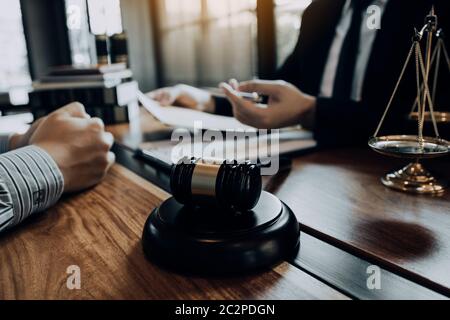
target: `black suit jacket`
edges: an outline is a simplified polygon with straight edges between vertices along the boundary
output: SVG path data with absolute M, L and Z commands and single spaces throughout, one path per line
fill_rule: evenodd
M 362 101 L 358 103 L 350 100 L 342 101 L 332 98 L 318 98 L 314 134 L 320 146 L 335 146 L 365 144 L 373 134 L 392 93 L 411 45 L 414 28 L 421 28 L 424 24 L 424 19 L 433 4 L 440 19 L 440 25 L 450 35 L 450 15 L 449 0 L 417 0 L 413 1 L 397 0 L 389 0 L 386 6 L 380 29 L 377 34 L 366 72 L 362 95 Z M 290 82 L 307 94 L 318 96 L 326 63 L 345 0 L 316 0 L 303 12 L 302 25 L 298 42 L 293 52 L 273 78 Z M 415 67 L 413 59 L 394 103 L 381 133 L 392 134 L 417 133 L 417 125 L 406 120 L 416 96 Z M 442 69 L 438 101 L 437 105 L 439 109 L 448 109 L 450 105 L 450 78 L 447 70 Z M 218 101 L 219 113 L 224 114 L 226 108 L 223 102 Z M 444 138 L 450 138 L 447 132 L 443 133 Z M 446 39 L 448 51 L 450 49 Z

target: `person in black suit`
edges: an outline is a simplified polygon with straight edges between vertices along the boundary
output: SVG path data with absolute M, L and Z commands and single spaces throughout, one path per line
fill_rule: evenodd
M 282 67 L 272 78 L 279 81 L 258 80 L 240 83 L 234 80 L 222 86 L 229 100 L 213 98 L 203 91 L 185 85 L 159 90 L 150 94 L 163 104 L 176 104 L 187 107 L 193 107 L 223 115 L 233 115 L 242 122 L 258 128 L 274 129 L 299 124 L 314 130 L 315 138 L 321 146 L 336 146 L 367 143 L 367 139 L 373 134 L 394 88 L 412 43 L 413 30 L 424 26 L 424 19 L 434 5 L 441 27 L 450 34 L 448 26 L 450 10 L 446 0 L 421 0 L 410 2 L 399 0 L 314 0 L 304 13 L 299 39 L 295 49 Z M 413 59 L 386 121 L 384 133 L 402 134 L 410 131 L 411 122 L 406 120 L 416 96 L 415 72 Z M 437 106 L 442 109 L 450 105 L 449 74 L 444 70 L 441 75 Z M 256 92 L 269 96 L 268 107 L 262 108 L 238 96 L 236 91 Z M 381 19 L 378 26 L 374 14 L 378 14 Z

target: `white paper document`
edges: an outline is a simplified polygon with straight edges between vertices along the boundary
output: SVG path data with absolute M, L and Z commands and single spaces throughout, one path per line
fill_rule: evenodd
M 201 129 L 222 132 L 225 136 L 223 140 L 205 141 L 201 136 L 198 142 L 193 138 L 181 141 L 177 138 L 170 140 L 147 142 L 142 143 L 139 147 L 143 155 L 158 159 L 168 164 L 173 164 L 185 157 L 199 157 L 207 159 L 212 158 L 219 160 L 231 159 L 240 160 L 259 160 L 267 158 L 267 150 L 261 147 L 277 143 L 276 149 L 270 151 L 271 158 L 303 150 L 308 150 L 316 147 L 316 142 L 313 138 L 311 132 L 297 128 L 288 128 L 280 130 L 277 134 L 258 133 L 255 128 L 243 124 L 234 118 L 214 115 L 198 111 L 175 107 L 164 107 L 141 92 L 138 92 L 138 99 L 145 109 L 161 122 L 172 127 L 190 130 L 197 129 L 195 122 L 201 122 Z M 247 134 L 255 135 L 226 141 L 228 133 L 235 134 L 243 131 Z M 207 153 L 211 150 L 221 151 L 219 155 L 215 154 L 212 156 Z
M 219 116 L 199 111 L 176 107 L 162 107 L 157 101 L 153 100 L 143 93 L 138 91 L 138 97 L 139 101 L 147 111 L 164 124 L 177 128 L 185 128 L 193 131 L 196 122 L 201 122 L 202 129 L 206 130 L 225 131 L 256 131 L 256 129 L 241 123 L 233 117 Z

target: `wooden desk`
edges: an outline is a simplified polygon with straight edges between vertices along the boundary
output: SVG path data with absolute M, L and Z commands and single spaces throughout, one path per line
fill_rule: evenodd
M 140 238 L 144 224 L 151 210 L 168 197 L 166 193 L 119 165 L 115 165 L 103 183 L 90 191 L 63 199 L 57 206 L 9 233 L 0 237 L 0 300 L 7 299 L 348 299 L 347 297 L 290 264 L 284 263 L 273 269 L 258 275 L 237 277 L 226 279 L 211 279 L 176 275 L 160 269 L 145 259 L 141 247 Z M 81 271 L 81 290 L 68 290 L 66 284 L 68 276 L 66 269 L 72 265 L 79 266 Z
M 295 159 L 292 170 L 268 182 L 274 193 L 289 205 L 297 215 L 304 231 L 345 250 L 374 262 L 405 277 L 446 294 L 450 294 L 450 190 L 440 197 L 419 196 L 393 191 L 384 187 L 379 180 L 381 176 L 405 165 L 405 161 L 398 161 L 382 157 L 368 150 L 351 149 L 323 151 Z M 447 161 L 429 162 L 433 170 L 450 181 L 450 168 Z
M 401 276 L 446 295 L 450 297 L 450 215 L 450 190 L 440 197 L 418 196 L 393 191 L 384 187 L 379 180 L 382 175 L 405 166 L 406 162 L 380 156 L 367 148 L 323 151 L 296 158 L 291 169 L 265 180 L 265 189 L 275 194 L 292 208 L 298 217 L 303 231 L 334 246 Z M 134 136 L 134 145 L 145 139 L 145 134 L 159 128 L 152 117 L 144 113 L 139 121 L 133 124 L 134 134 L 129 131 L 111 129 L 118 142 L 127 144 Z M 447 159 L 429 162 L 432 169 L 450 181 L 450 169 Z M 162 186 L 168 182 L 160 181 Z
M 162 186 L 167 185 L 167 179 L 159 175 L 157 171 L 133 158 L 131 151 L 116 147 L 119 162 L 140 173 L 141 178 L 120 165 L 115 165 L 103 183 L 92 190 L 65 198 L 55 207 L 0 237 L 0 299 L 293 299 L 404 298 L 437 299 L 446 298 L 433 290 L 449 296 L 447 271 L 449 264 L 449 195 L 439 198 L 415 197 L 390 191 L 381 186 L 378 181 L 379 176 L 399 165 L 364 150 L 348 150 L 321 152 L 296 159 L 293 168 L 265 181 L 265 189 L 274 193 L 289 204 L 296 213 L 302 225 L 301 246 L 298 257 L 257 275 L 219 279 L 182 276 L 162 270 L 145 259 L 141 247 L 140 238 L 147 215 L 169 195 L 142 177 L 147 178 Z M 147 117 L 143 117 L 140 123 L 109 128 L 115 135 L 118 142 L 131 141 L 136 145 L 145 138 L 145 133 L 160 127 Z M 367 288 L 366 267 L 378 263 L 382 270 L 382 289 L 373 291 Z M 79 266 L 81 271 L 81 290 L 68 290 L 66 269 L 73 265 Z

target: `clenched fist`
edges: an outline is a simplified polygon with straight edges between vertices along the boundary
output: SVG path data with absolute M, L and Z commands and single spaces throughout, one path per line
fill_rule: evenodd
M 53 158 L 63 174 L 64 180 L 64 192 L 76 192 L 93 186 L 99 183 L 104 177 L 115 160 L 115 156 L 110 150 L 113 144 L 113 135 L 104 131 L 104 125 L 101 119 L 93 118 L 86 114 L 84 107 L 78 103 L 73 103 L 58 110 L 44 118 L 33 130 L 28 142 L 29 144 L 38 146 L 47 152 Z

